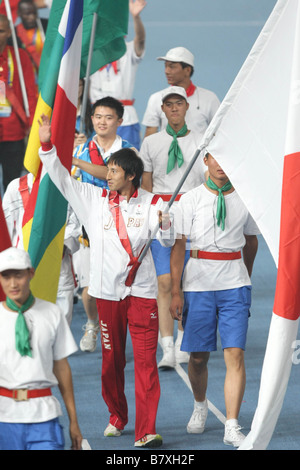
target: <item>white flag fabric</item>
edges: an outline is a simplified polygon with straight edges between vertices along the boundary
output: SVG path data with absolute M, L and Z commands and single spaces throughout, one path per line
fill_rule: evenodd
M 234 82 L 221 104 L 204 137 L 204 143 L 209 142 L 208 149 L 229 176 L 232 183 L 257 223 L 267 243 L 276 264 L 278 260 L 282 173 L 288 110 L 288 104 L 295 30 L 294 26 L 298 0 L 281 0 L 276 5 Z
M 282 406 L 292 366 L 293 345 L 297 335 L 300 310 L 300 223 L 300 21 L 300 2 L 296 0 L 279 0 L 270 16 L 237 77 L 204 136 L 203 144 L 224 170 L 255 220 L 268 245 L 278 269 L 276 291 L 272 318 L 262 372 L 258 403 L 250 431 L 239 450 L 266 449 L 272 437 Z

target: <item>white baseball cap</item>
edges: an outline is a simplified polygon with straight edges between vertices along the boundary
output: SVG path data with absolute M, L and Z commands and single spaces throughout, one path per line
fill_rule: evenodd
M 187 101 L 187 95 L 185 90 L 183 87 L 175 86 L 171 86 L 163 91 L 162 96 L 162 102 L 164 102 L 168 96 L 173 95 L 178 95 L 182 97 Z
M 1 252 L 0 253 L 0 273 L 10 269 L 21 270 L 25 269 L 32 268 L 31 260 L 29 254 L 25 250 L 16 248 L 15 247 L 11 247 Z
M 162 57 L 158 57 L 157 60 L 161 60 L 175 62 L 183 62 L 193 67 L 194 67 L 194 56 L 190 51 L 183 47 L 177 47 L 169 50 L 166 55 Z

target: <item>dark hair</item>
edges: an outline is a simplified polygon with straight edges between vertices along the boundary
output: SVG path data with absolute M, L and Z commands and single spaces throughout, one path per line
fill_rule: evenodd
M 32 5 L 35 9 L 36 10 L 37 10 L 36 6 L 33 0 L 20 0 L 18 3 L 18 13 L 20 9 L 20 7 L 24 4 L 28 4 Z
M 115 110 L 120 120 L 123 116 L 124 112 L 124 107 L 122 103 L 113 97 L 108 96 L 98 100 L 93 104 L 92 109 L 92 115 L 94 115 L 96 107 L 102 106 L 110 108 Z
M 193 75 L 194 71 L 194 67 L 189 64 L 182 62 L 180 62 L 181 65 L 183 69 L 187 67 L 190 67 L 191 69 L 190 77 Z
M 132 181 L 133 185 L 137 188 L 140 186 L 141 178 L 144 170 L 144 166 L 143 162 L 139 156 L 137 155 L 136 151 L 131 148 L 124 148 L 112 154 L 107 163 L 108 164 L 114 164 L 122 168 L 125 173 L 125 177 L 136 175 Z

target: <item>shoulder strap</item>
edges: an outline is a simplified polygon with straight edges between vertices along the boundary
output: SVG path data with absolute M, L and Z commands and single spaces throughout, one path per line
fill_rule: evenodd
M 26 175 L 22 176 L 19 181 L 19 190 L 22 200 L 24 209 L 26 208 L 29 198 L 30 193 L 29 190 L 27 177 L 27 173 Z
M 155 205 L 158 201 L 160 197 L 159 195 L 155 194 L 154 193 L 151 203 L 151 205 Z
M 91 160 L 92 163 L 98 165 L 105 166 L 105 164 L 102 157 L 96 144 L 93 140 L 91 140 L 88 147 Z

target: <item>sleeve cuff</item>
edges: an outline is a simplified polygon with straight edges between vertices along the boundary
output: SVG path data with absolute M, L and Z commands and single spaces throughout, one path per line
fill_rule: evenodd
M 41 145 L 42 151 L 46 152 L 52 149 L 53 147 L 53 145 L 51 141 L 47 142 L 41 142 Z

